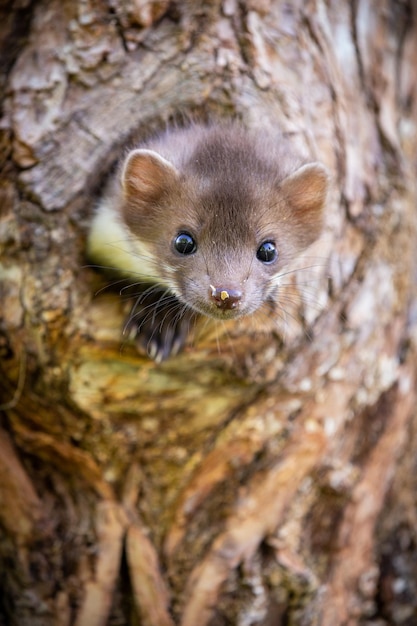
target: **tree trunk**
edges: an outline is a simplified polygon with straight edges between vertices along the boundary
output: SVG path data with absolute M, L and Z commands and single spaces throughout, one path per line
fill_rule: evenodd
M 281 0 L 190 2 L 115 0 L 25 0 L 2 5 L 1 38 L 3 71 L 1 215 L 1 337 L 0 528 L 1 623 L 22 626 L 136 626 L 271 625 L 415 624 L 417 620 L 417 527 L 415 500 L 417 302 L 416 298 L 417 6 L 413 0 L 287 3 Z M 105 287 L 107 279 L 88 266 L 84 245 L 94 206 L 113 165 L 126 146 L 164 127 L 167 122 L 190 117 L 200 120 L 238 117 L 249 127 L 278 127 L 301 149 L 327 165 L 333 178 L 324 234 L 283 288 L 281 314 L 267 323 L 264 315 L 227 325 L 206 325 L 183 354 L 157 366 L 120 338 L 126 301 Z

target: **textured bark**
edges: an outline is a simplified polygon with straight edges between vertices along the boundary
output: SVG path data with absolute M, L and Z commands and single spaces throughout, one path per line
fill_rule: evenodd
M 258 625 L 414 624 L 417 617 L 417 527 L 415 500 L 417 302 L 416 298 L 417 8 L 414 0 L 337 2 L 177 2 L 24 0 L 0 5 L 3 70 L 0 238 L 2 248 L 0 329 L 2 416 L 0 438 L 0 623 L 36 626 L 151 626 Z M 126 146 L 177 119 L 240 117 L 248 127 L 277 126 L 303 151 L 326 164 L 333 178 L 323 237 L 306 255 L 281 292 L 282 313 L 274 320 L 263 313 L 237 324 L 205 324 L 183 354 L 159 366 L 141 356 L 120 337 L 127 302 L 105 286 L 107 280 L 87 265 L 85 240 L 94 205 L 115 161 Z

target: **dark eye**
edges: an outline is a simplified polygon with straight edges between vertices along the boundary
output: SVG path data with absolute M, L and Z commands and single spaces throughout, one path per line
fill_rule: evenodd
M 259 247 L 256 254 L 257 259 L 265 264 L 269 264 L 275 261 L 278 257 L 278 253 L 274 242 L 270 241 L 264 241 Z
M 187 232 L 183 232 L 178 234 L 174 241 L 174 247 L 177 252 L 183 255 L 187 255 L 192 254 L 197 251 L 197 246 L 195 241 L 191 235 Z

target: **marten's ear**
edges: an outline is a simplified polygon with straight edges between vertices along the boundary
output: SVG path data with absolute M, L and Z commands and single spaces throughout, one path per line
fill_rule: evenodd
M 287 207 L 289 220 L 293 227 L 292 232 L 294 239 L 299 250 L 306 248 L 318 238 L 322 231 L 324 207 L 326 201 L 329 183 L 329 175 L 327 169 L 319 163 L 315 162 L 304 165 L 281 182 L 279 186 Z
M 178 173 L 175 167 L 167 160 L 154 151 L 145 149 L 137 149 L 130 152 L 124 164 L 121 177 L 123 190 L 126 198 L 131 200 L 135 200 L 148 202 L 157 201 L 170 187 L 178 178 Z
M 307 218 L 320 217 L 322 211 L 326 200 L 329 181 L 329 175 L 327 169 L 321 164 L 316 162 L 304 165 L 295 172 L 286 178 L 280 185 L 280 189 L 293 209 Z

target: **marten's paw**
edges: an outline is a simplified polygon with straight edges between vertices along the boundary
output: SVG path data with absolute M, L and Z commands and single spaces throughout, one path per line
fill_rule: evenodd
M 178 354 L 184 348 L 192 323 L 197 315 L 190 308 L 180 303 L 175 296 L 166 291 L 152 290 L 151 292 L 142 294 L 133 306 L 124 328 L 124 333 L 134 340 L 140 353 L 144 353 L 158 363 Z

